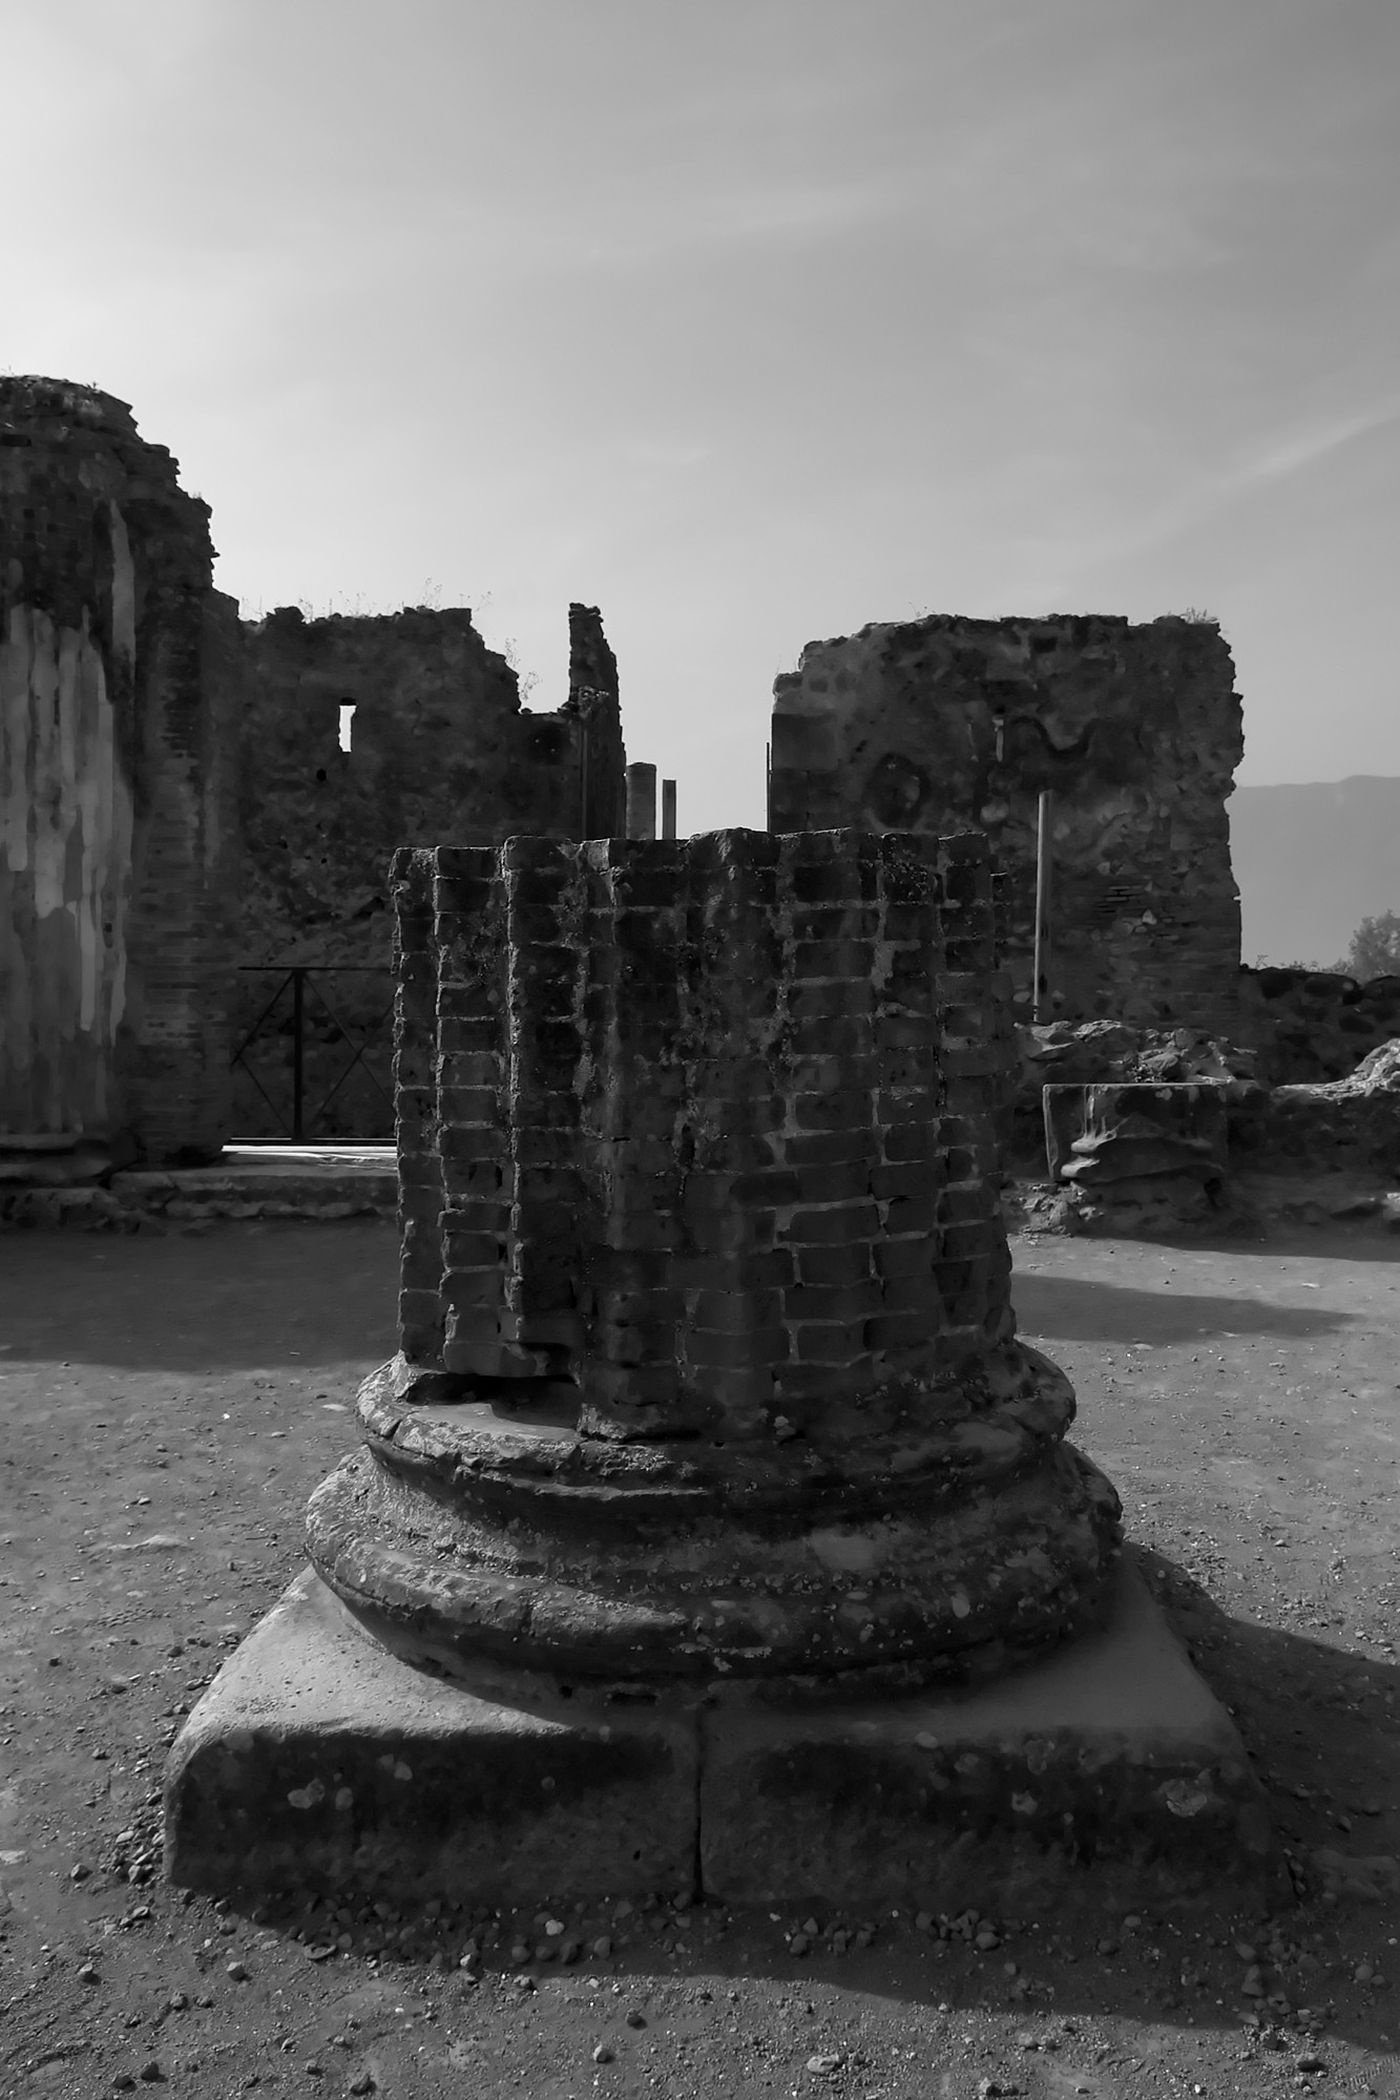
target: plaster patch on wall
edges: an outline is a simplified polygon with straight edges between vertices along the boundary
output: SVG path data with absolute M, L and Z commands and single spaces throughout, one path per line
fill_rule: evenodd
M 4 640 L 0 644 L 0 779 L 7 783 L 3 842 L 7 868 L 13 873 L 27 871 L 29 862 L 30 756 L 27 610 L 20 605 L 11 609 Z
M 4 1123 L 13 1129 L 73 1128 L 75 1100 L 87 1128 L 102 1124 L 108 1110 L 108 1057 L 125 1004 L 126 949 L 125 924 L 133 816 L 130 794 L 116 764 L 113 710 L 100 649 L 87 627 L 60 627 L 38 607 L 12 606 L 0 662 L 0 773 L 7 782 L 6 865 L 12 880 L 5 963 L 9 1025 L 2 1059 Z M 17 937 L 22 923 L 34 927 L 32 946 Z
M 127 405 L 94 389 L 36 375 L 0 375 L 0 943 L 0 1128 L 15 1134 L 111 1134 L 153 1163 L 214 1151 L 225 1129 L 228 1087 L 226 806 L 240 680 L 236 605 L 213 591 L 207 505 L 179 489 L 178 466 L 166 449 L 143 442 Z
M 124 518 L 116 502 L 112 501 L 109 506 L 112 558 L 111 591 L 113 652 L 129 665 L 135 661 L 135 569 Z

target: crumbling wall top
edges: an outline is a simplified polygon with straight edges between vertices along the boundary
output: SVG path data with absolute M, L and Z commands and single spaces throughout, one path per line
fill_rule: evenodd
M 1242 715 L 1229 648 L 1214 621 L 1174 616 L 1144 624 L 1100 614 L 980 620 L 940 614 L 905 623 L 874 623 L 847 637 L 809 643 L 774 688 L 770 822 L 775 830 L 843 824 L 941 833 L 972 825 L 986 834 L 1003 875 L 1007 955 L 1021 997 L 1029 1003 L 1039 797 L 1051 796 L 1053 1011 L 1071 1018 L 1111 1013 L 1145 1026 L 1181 1019 L 1228 1030 L 1239 956 L 1239 901 L 1231 870 L 1225 805 L 1243 748 Z

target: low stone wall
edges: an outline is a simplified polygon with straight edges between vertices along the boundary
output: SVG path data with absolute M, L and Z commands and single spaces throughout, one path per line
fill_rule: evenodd
M 1254 1054 L 1196 1029 L 1167 1030 L 1133 1029 L 1120 1022 L 1106 1020 L 1075 1025 L 1063 1022 L 1017 1028 L 1019 1066 L 1006 1150 L 1007 1163 L 1020 1173 L 1036 1176 L 1046 1168 L 1044 1090 L 1142 1084 L 1159 1087 L 1204 1082 L 1221 1088 L 1232 1145 L 1241 1134 L 1252 1145 L 1268 1092 L 1257 1080 Z
M 1393 1186 L 1400 1178 L 1400 1040 L 1380 1046 L 1351 1074 L 1333 1082 L 1299 1083 L 1276 1087 L 1268 1094 L 1251 1150 L 1253 1165 L 1301 1173 L 1347 1173 L 1371 1180 L 1382 1179 Z
M 1047 1085 L 1044 1090 L 1046 1149 L 1051 1178 L 1065 1188 L 1069 1213 L 1078 1230 L 1094 1229 L 1123 1237 L 1205 1224 L 1221 1206 L 1228 1170 L 1228 1127 L 1224 1085 L 1208 1082 L 1189 1082 Z
M 1164 1034 L 1103 1022 L 1017 1029 L 1020 1063 L 1007 1163 L 1022 1180 L 1043 1184 L 1047 1171 L 1046 1121 L 1052 1106 L 1078 1096 L 1159 1095 L 1164 1102 L 1196 1092 L 1218 1095 L 1219 1113 L 1212 1145 L 1220 1183 L 1213 1198 L 1228 1210 L 1240 1199 L 1245 1215 L 1262 1200 L 1270 1214 L 1313 1222 L 1385 1212 L 1384 1190 L 1400 1187 L 1400 1037 L 1389 1036 L 1340 1079 L 1266 1085 L 1255 1076 L 1256 1053 L 1185 1030 Z M 1081 1198 L 1071 1205 L 1062 1191 L 1025 1194 L 1012 1201 L 1033 1230 L 1100 1230 L 1129 1234 L 1162 1228 L 1162 1219 L 1128 1216 L 1121 1203 L 1097 1205 L 1098 1216 L 1089 1217 Z M 1288 1183 L 1317 1183 L 1321 1196 L 1316 1204 L 1294 1195 L 1282 1209 L 1275 1190 Z M 1351 980 L 1313 977 L 1312 997 Z M 1382 980 L 1373 1010 L 1381 1009 L 1395 980 Z M 1048 1167 L 1055 1182 L 1057 1145 L 1051 1138 Z
M 1400 976 L 1383 976 L 1364 983 L 1344 974 L 1314 972 L 1292 967 L 1241 968 L 1234 1041 L 1257 1053 L 1259 1078 L 1272 1085 L 1327 1082 L 1349 1076 L 1372 1050 L 1400 1034 Z
M 337 1172 L 252 1166 L 167 1172 L 152 1170 L 116 1173 L 104 1184 L 81 1186 L 13 1186 L 0 1190 L 0 1230 L 56 1229 L 129 1233 L 195 1229 L 217 1221 L 293 1220 L 330 1222 L 365 1217 L 393 1218 L 397 1208 L 397 1176 L 392 1161 L 380 1168 L 360 1167 Z

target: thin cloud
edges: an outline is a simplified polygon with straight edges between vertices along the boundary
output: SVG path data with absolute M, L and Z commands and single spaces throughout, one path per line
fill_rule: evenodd
M 1300 431 L 1275 441 L 1233 477 L 1236 485 L 1241 487 L 1281 479 L 1311 465 L 1363 435 L 1400 421 L 1400 403 L 1392 401 Z
M 1070 602 L 1080 587 L 1079 579 L 1105 565 L 1118 565 L 1165 547 L 1263 486 L 1279 482 L 1319 464 L 1359 437 L 1400 423 L 1400 403 L 1392 399 L 1350 415 L 1304 424 L 1287 433 L 1279 433 L 1240 463 L 1216 472 L 1201 472 L 1184 479 L 1136 519 L 1076 532 L 1072 521 L 1057 535 L 1047 533 L 1039 544 L 1030 536 L 1024 544 L 1029 566 L 1039 557 L 1038 587 L 1026 593 L 1035 603 Z

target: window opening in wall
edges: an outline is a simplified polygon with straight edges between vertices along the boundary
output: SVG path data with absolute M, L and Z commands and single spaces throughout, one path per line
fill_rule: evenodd
M 352 724 L 356 709 L 356 703 L 347 701 L 340 704 L 339 711 L 339 748 L 346 753 L 352 750 Z

